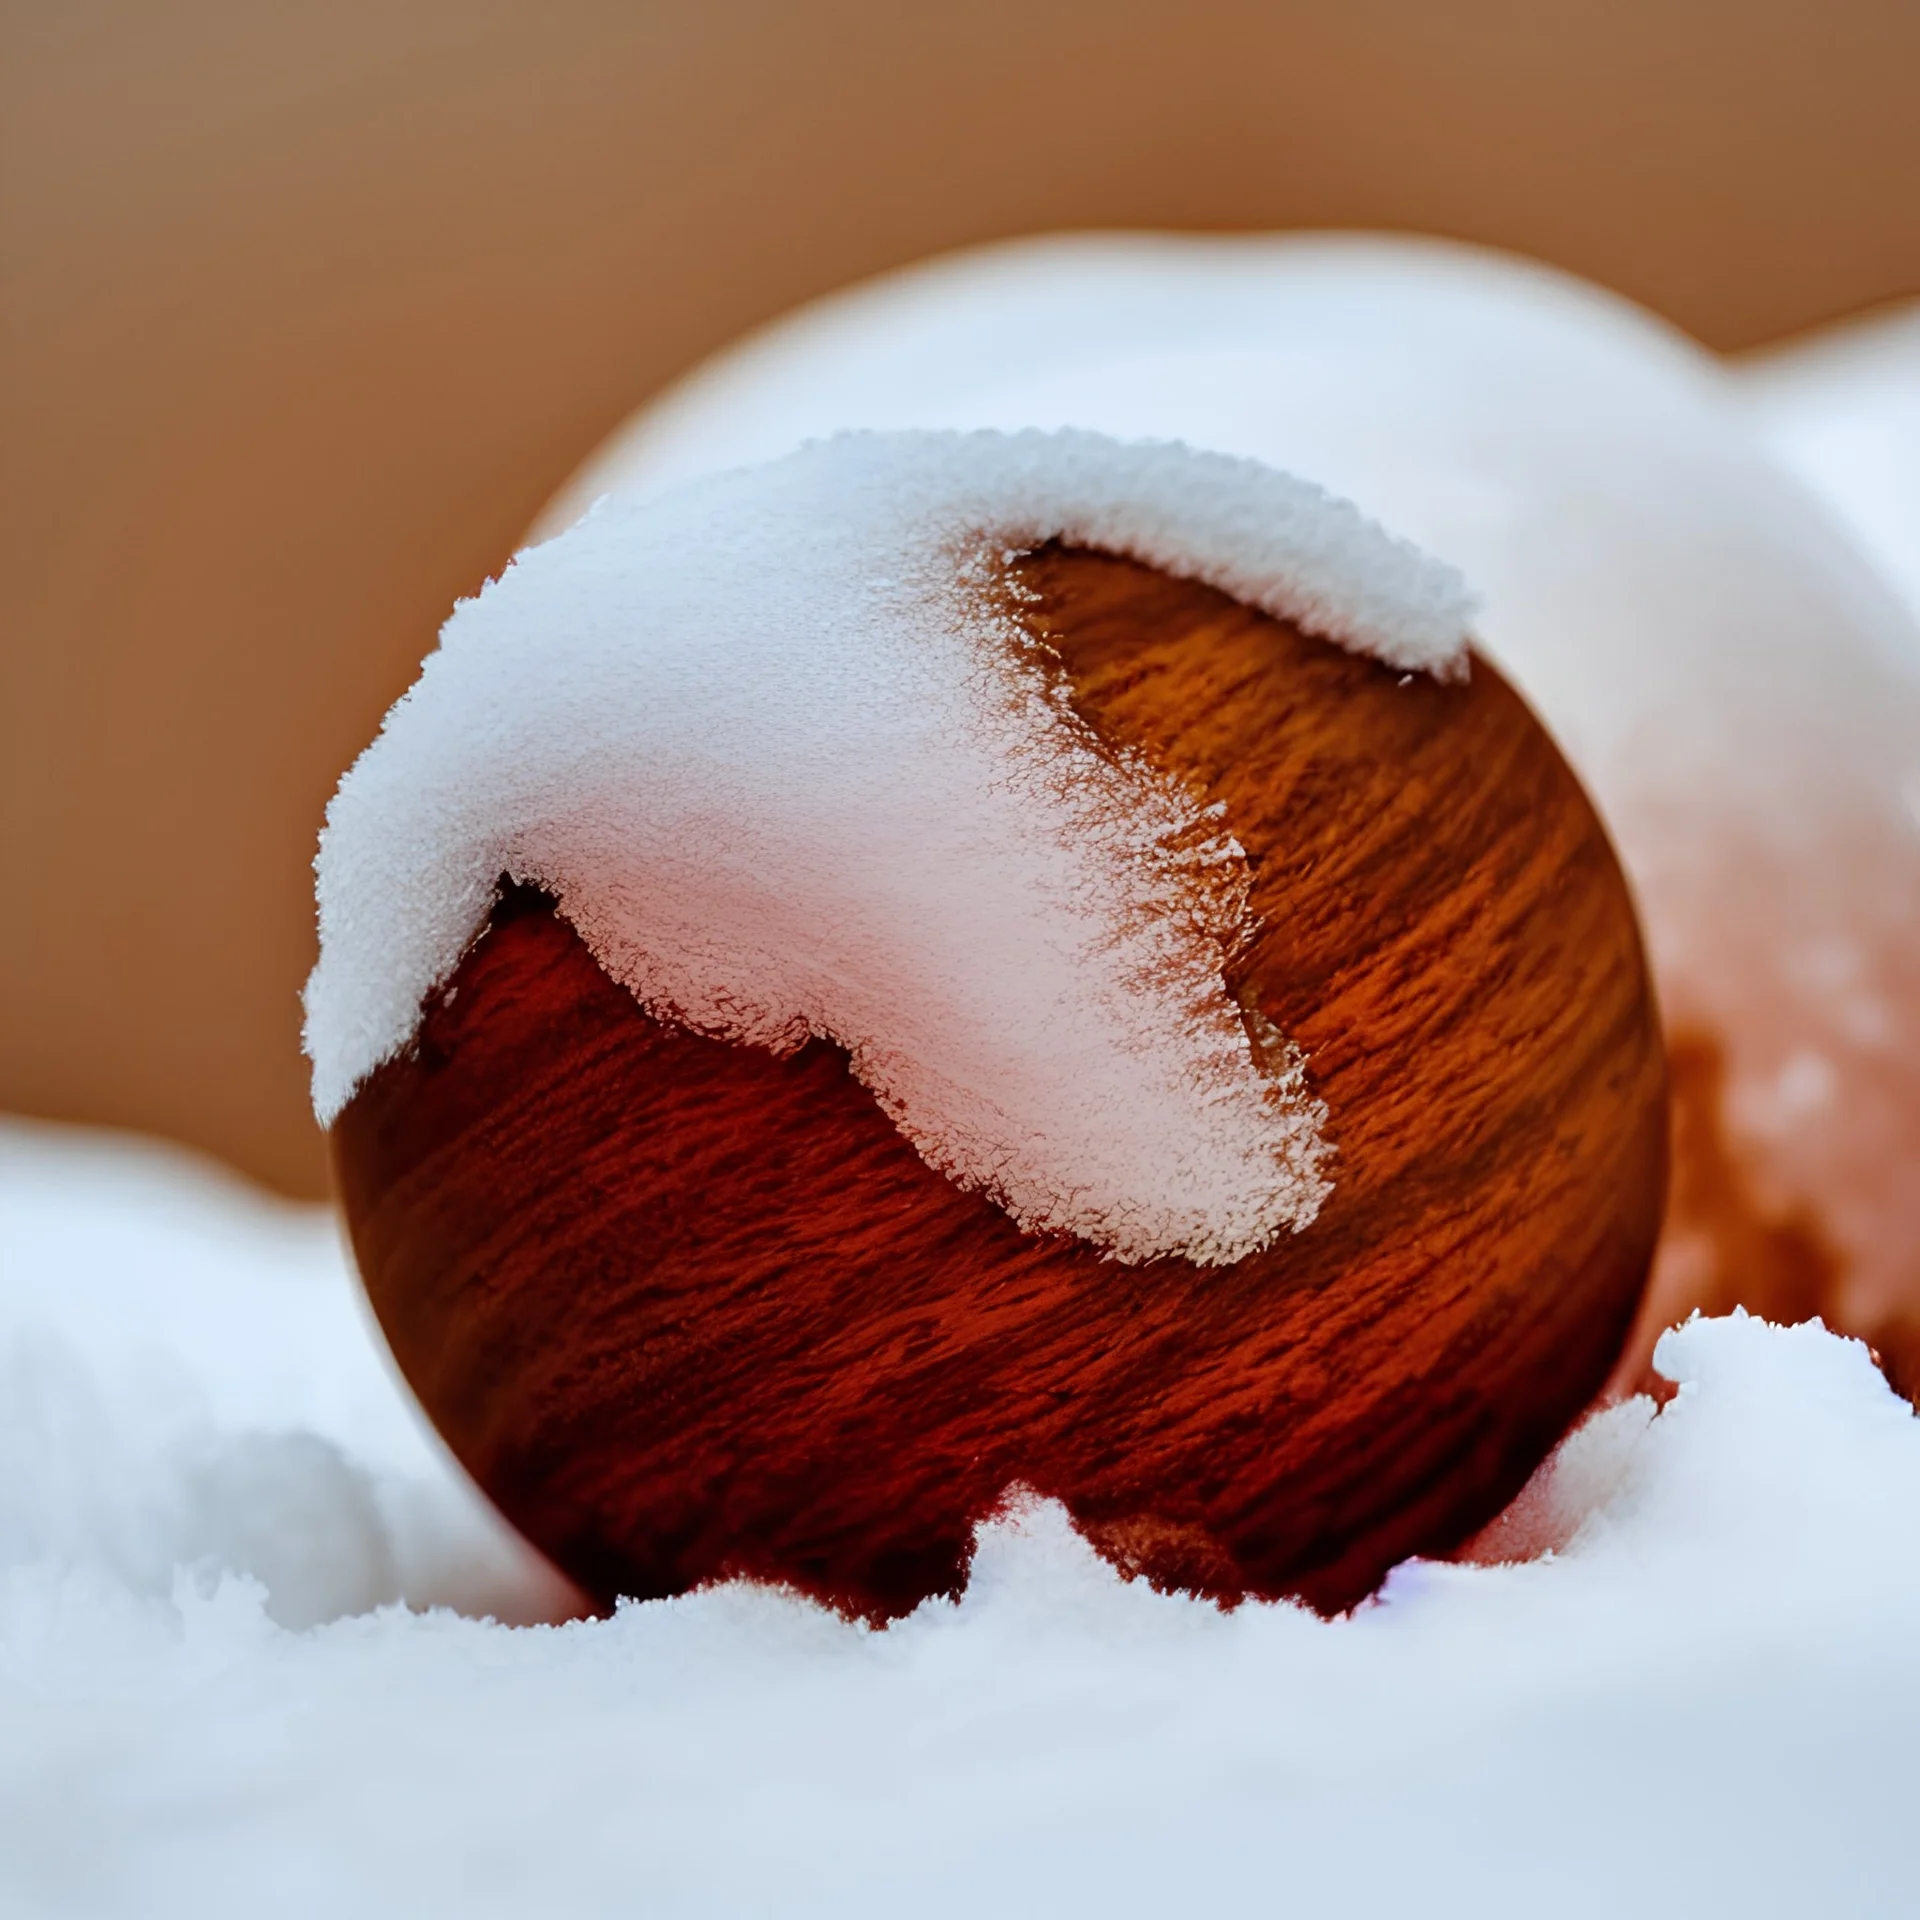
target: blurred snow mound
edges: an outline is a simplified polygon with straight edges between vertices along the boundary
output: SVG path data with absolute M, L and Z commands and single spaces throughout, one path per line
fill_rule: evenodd
M 1853 1342 L 1742 1318 L 1688 1323 L 1659 1348 L 1674 1396 L 1601 1413 L 1541 1472 L 1513 1524 L 1556 1550 L 1520 1564 L 1405 1565 L 1375 1603 L 1331 1624 L 1290 1606 L 1213 1607 L 1119 1580 L 1052 1506 L 1021 1498 L 982 1532 L 968 1592 L 876 1634 L 776 1592 L 732 1587 L 559 1626 L 520 1628 L 406 1607 L 458 1586 L 455 1540 L 530 1612 L 553 1591 L 479 1516 L 386 1373 L 324 1218 L 270 1205 L 174 1158 L 14 1126 L 0 1146 L 0 1911 L 142 1915 L 408 1915 L 1159 1913 L 1236 1903 L 1263 1911 L 1611 1915 L 1655 1901 L 1671 1912 L 1896 1914 L 1910 1910 L 1906 1836 L 1920 1770 L 1920 1425 Z
M 0 1121 L 0 1576 L 70 1572 L 134 1597 L 167 1599 L 179 1574 L 250 1577 L 273 1619 L 294 1628 L 404 1599 L 529 1620 L 567 1604 L 560 1583 L 483 1505 L 405 1396 L 374 1330 L 329 1212 L 274 1201 L 181 1152 L 139 1142 Z
M 1914 300 L 1733 363 L 1755 426 L 1768 451 L 1823 501 L 1902 595 L 1920 623 L 1920 300 Z

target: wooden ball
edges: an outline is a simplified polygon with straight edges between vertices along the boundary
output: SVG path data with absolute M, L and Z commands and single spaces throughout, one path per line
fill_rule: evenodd
M 1015 562 L 1023 618 L 1059 652 L 1078 710 L 1109 743 L 1140 750 L 1224 809 L 1248 857 L 1261 933 L 1228 978 L 1239 1000 L 1304 1049 L 1334 1147 L 1333 1191 L 1313 1225 L 1230 1267 L 1115 1263 L 1074 1239 L 1034 1236 L 925 1165 L 827 1043 L 782 1058 L 658 1024 L 608 978 L 543 895 L 509 889 L 404 1054 L 366 1080 L 331 1133 L 339 1184 L 366 1287 L 401 1369 L 462 1462 L 514 1523 L 594 1596 L 664 1596 L 733 1575 L 789 1584 L 852 1614 L 886 1619 L 963 1585 L 974 1528 L 1016 1485 L 1062 1501 L 1097 1548 L 1129 1573 L 1221 1598 L 1295 1595 L 1330 1610 L 1361 1600 L 1403 1556 L 1449 1550 L 1498 1512 L 1603 1382 L 1634 1316 L 1661 1218 L 1666 1152 L 1665 1063 L 1631 901 L 1603 828 L 1550 738 L 1486 660 L 1461 684 L 1398 674 L 1196 585 L 1103 555 L 1050 548 Z

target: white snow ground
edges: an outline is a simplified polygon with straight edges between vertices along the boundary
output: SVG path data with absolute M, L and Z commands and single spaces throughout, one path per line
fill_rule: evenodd
M 741 1915 L 1273 1913 L 1875 1915 L 1912 1912 L 1911 1829 L 1920 1755 L 1920 1424 L 1851 1342 L 1731 1319 L 1669 1335 L 1660 1363 L 1681 1388 L 1661 1413 L 1639 1402 L 1590 1423 L 1525 1495 L 1492 1545 L 1558 1551 L 1517 1564 L 1402 1568 L 1378 1603 L 1334 1624 L 1283 1606 L 1222 1612 L 1115 1580 L 1045 1508 L 986 1531 L 968 1595 L 876 1635 L 774 1594 L 730 1589 L 556 1626 L 494 1624 L 564 1616 L 565 1591 L 479 1506 L 395 1385 L 324 1212 L 272 1203 L 186 1156 L 140 1143 L 16 1123 L 0 1125 L 0 1914 L 152 1917 Z M 1920 517 L 1869 459 L 1826 463 L 1832 494 L 1881 499 L 1888 575 L 1920 547 Z M 1793 400 L 1818 415 L 1817 367 Z
M 1513 1536 L 1563 1547 L 1523 1565 L 1403 1567 L 1377 1603 L 1332 1624 L 1285 1605 L 1219 1610 L 1120 1582 L 1044 1507 L 985 1531 L 968 1594 L 875 1634 L 771 1592 L 729 1589 L 556 1626 L 500 1626 L 471 1611 L 554 1611 L 552 1579 L 482 1518 L 393 1383 L 325 1214 L 267 1202 L 181 1154 L 14 1122 L 0 1145 L 0 1913 L 125 1916 L 858 1914 L 1264 1912 L 1887 1914 L 1910 1912 L 1910 1813 L 1920 1777 L 1920 1424 L 1852 1342 L 1736 1318 L 1669 1335 L 1660 1362 L 1681 1389 L 1661 1413 L 1638 1401 L 1589 1425 L 1522 1501 Z

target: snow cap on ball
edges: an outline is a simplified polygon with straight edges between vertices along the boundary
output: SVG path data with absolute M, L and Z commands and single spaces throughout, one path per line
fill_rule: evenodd
M 1072 708 L 1057 662 L 1024 629 L 1006 585 L 1006 558 L 1050 541 L 1115 553 L 1203 583 L 1403 671 L 1462 672 L 1470 602 L 1460 578 L 1314 485 L 1243 459 L 1071 432 L 852 434 L 640 504 L 607 501 L 457 608 L 421 674 L 334 796 L 317 861 L 321 954 L 305 994 L 316 1111 L 329 1124 L 369 1072 L 410 1044 L 424 1002 L 483 928 L 501 875 L 548 889 L 603 968 L 660 1020 L 779 1052 L 830 1039 L 925 1160 L 1035 1232 L 1072 1232 L 1119 1258 L 1231 1262 L 1310 1222 L 1328 1191 L 1326 1117 L 1299 1055 L 1264 1034 L 1257 1050 L 1223 981 L 1227 959 L 1251 934 L 1244 853 L 1215 811 L 1172 776 L 1099 740 Z

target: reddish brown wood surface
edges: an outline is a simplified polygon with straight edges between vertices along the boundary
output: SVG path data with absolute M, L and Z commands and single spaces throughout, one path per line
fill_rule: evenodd
M 1634 1314 L 1660 1218 L 1665 1162 L 1664 1059 L 1629 898 L 1599 824 L 1550 740 L 1484 661 L 1464 686 L 1401 677 L 1197 587 L 1107 557 L 1048 551 L 1021 562 L 1031 623 L 1056 645 L 1079 707 L 1108 741 L 1142 748 L 1225 809 L 1250 859 L 1263 929 L 1230 984 L 1306 1051 L 1337 1150 L 1334 1193 L 1311 1229 L 1229 1269 L 1106 1263 L 1075 1242 L 1036 1239 L 924 1166 L 827 1044 L 784 1059 L 658 1026 L 608 979 L 540 895 L 512 893 L 425 1017 L 416 1049 L 373 1075 L 334 1127 L 336 1169 L 366 1285 L 401 1367 L 464 1463 L 513 1521 L 594 1594 L 665 1595 L 734 1573 L 789 1582 L 851 1611 L 883 1618 L 961 1584 L 973 1526 L 1016 1483 L 1064 1500 L 1098 1547 L 1127 1569 L 1220 1596 L 1299 1594 L 1326 1608 L 1354 1603 L 1407 1553 L 1448 1549 L 1495 1513 L 1604 1379 Z

